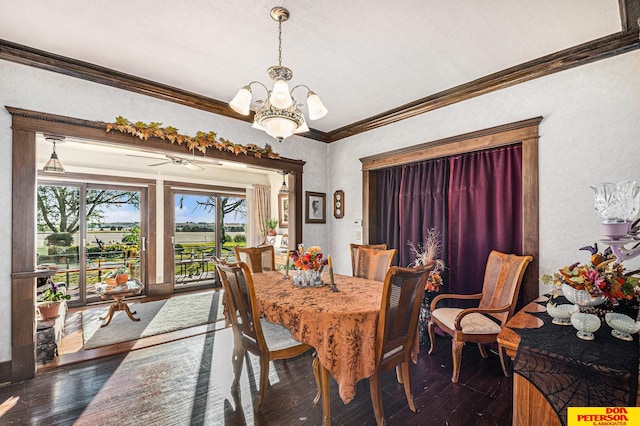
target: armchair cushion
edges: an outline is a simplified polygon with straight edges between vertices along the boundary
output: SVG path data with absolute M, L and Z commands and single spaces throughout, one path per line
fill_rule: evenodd
M 472 313 L 463 317 L 461 322 L 462 332 L 466 334 L 498 334 L 501 330 L 501 326 L 485 316 L 479 313 Z M 431 313 L 431 315 L 441 322 L 447 327 L 451 329 L 455 329 L 455 321 L 458 314 L 464 310 L 460 308 L 438 308 Z

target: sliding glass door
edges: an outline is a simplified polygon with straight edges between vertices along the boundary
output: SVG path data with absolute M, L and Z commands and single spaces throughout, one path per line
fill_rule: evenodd
M 142 212 L 146 209 L 146 189 L 111 184 L 107 185 L 76 183 L 39 182 L 37 194 L 37 266 L 57 269 L 57 274 L 52 278 L 55 282 L 64 284 L 71 299 L 69 304 L 76 307 L 100 299 L 94 288 L 95 284 L 104 280 L 109 273 L 118 269 L 127 269 L 131 277 L 145 282 L 145 237 Z
M 213 262 L 213 256 L 226 259 L 233 257 L 233 247 L 237 245 L 246 246 L 246 198 L 242 195 L 222 195 L 214 192 L 200 191 L 174 190 L 173 195 L 173 258 L 174 262 L 173 271 L 173 277 L 174 289 L 179 290 L 188 288 L 219 285 Z

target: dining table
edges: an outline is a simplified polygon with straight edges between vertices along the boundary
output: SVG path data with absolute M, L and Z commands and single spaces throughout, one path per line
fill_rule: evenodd
M 287 278 L 282 272 L 273 271 L 252 274 L 258 308 L 262 316 L 268 321 L 282 325 L 289 330 L 295 339 L 313 347 L 320 366 L 320 394 L 323 406 L 323 425 L 329 425 L 331 421 L 330 412 L 330 374 L 338 384 L 340 398 L 346 405 L 354 398 L 358 381 L 372 376 L 376 369 L 375 348 L 376 333 L 383 288 L 383 282 L 343 275 L 335 274 L 334 281 L 338 291 L 332 291 L 329 285 L 317 287 L 294 287 L 292 277 Z

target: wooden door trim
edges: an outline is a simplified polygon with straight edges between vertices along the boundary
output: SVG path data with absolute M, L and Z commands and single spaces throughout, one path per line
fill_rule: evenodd
M 539 255 L 539 195 L 538 156 L 539 125 L 543 117 L 537 117 L 529 119 L 455 136 L 361 158 L 363 187 L 363 239 L 364 243 L 378 242 L 379 238 L 374 225 L 377 221 L 375 204 L 376 192 L 376 170 L 422 161 L 515 144 L 522 144 L 522 188 L 523 240 L 522 253 L 533 256 L 534 260 L 526 270 L 520 292 L 520 302 L 525 304 L 539 296 L 538 279 Z

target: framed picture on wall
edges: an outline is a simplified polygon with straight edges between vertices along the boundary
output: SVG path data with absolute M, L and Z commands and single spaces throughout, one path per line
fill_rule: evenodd
M 306 191 L 305 194 L 306 201 L 305 216 L 305 223 L 326 223 L 326 194 L 322 193 L 312 192 Z
M 279 227 L 284 228 L 288 228 L 289 216 L 289 211 L 288 194 L 278 194 L 278 207 Z

